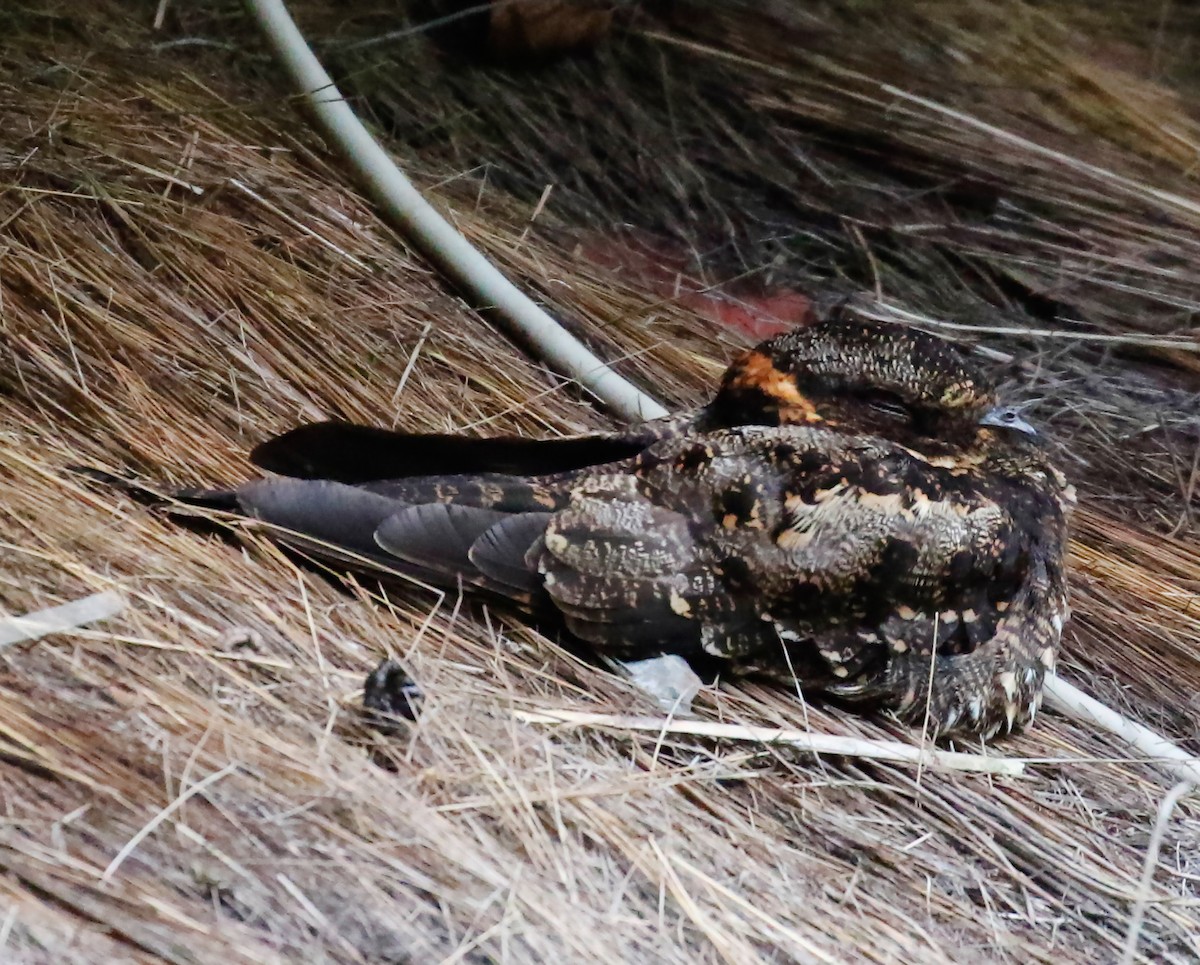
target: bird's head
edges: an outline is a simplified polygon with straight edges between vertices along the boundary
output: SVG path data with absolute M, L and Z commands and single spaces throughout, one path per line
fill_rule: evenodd
M 1016 432 L 1031 437 L 1038 437 L 1038 430 L 1024 418 L 1025 405 L 1001 405 L 989 409 L 978 422 L 979 426 L 1003 432 Z
M 1030 428 L 1016 413 L 1017 423 L 1010 420 L 1005 409 L 997 407 L 994 384 L 957 346 L 934 335 L 895 324 L 836 317 L 767 340 L 733 361 L 709 410 L 715 420 L 730 424 L 826 424 L 900 440 L 912 437 L 968 442 L 981 425 L 1018 429 Z
M 1037 430 L 1024 416 L 1028 404 L 998 406 L 987 411 L 977 426 L 975 443 L 964 457 L 964 461 L 996 478 L 1022 479 L 1044 493 L 1061 500 L 1066 507 L 1073 505 L 1075 498 L 1073 489 L 1055 466 L 1051 454 Z

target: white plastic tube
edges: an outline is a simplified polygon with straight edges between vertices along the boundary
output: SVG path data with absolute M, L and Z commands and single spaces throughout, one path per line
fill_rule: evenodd
M 476 307 L 494 309 L 503 322 L 517 331 L 557 372 L 580 383 L 615 413 L 630 421 L 661 417 L 667 410 L 607 366 L 506 278 L 422 197 L 355 115 L 298 30 L 282 0 L 247 0 L 248 6 L 297 88 L 307 99 L 324 133 L 341 151 L 369 193 L 387 217 L 426 257 L 475 300 Z

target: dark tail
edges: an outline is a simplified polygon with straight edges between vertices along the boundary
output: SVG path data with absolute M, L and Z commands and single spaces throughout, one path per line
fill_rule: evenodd
M 136 480 L 93 467 L 76 465 L 66 466 L 68 471 L 100 484 L 106 488 L 121 492 L 140 504 L 153 507 L 168 507 L 179 504 L 197 508 L 240 513 L 240 507 L 234 490 L 189 488 L 175 491 L 160 491 Z
M 241 486 L 236 494 L 242 512 L 280 529 L 279 540 L 325 560 L 366 564 L 371 568 L 414 577 L 448 589 L 465 584 L 527 605 L 540 587 L 540 579 L 526 566 L 525 553 L 540 536 L 551 516 L 540 507 L 513 512 L 455 502 L 453 497 L 416 502 L 329 480 L 265 478 Z M 430 496 L 438 487 L 434 480 L 412 480 L 414 489 Z M 511 484 L 523 487 L 523 482 L 514 479 Z
M 329 422 L 303 425 L 258 445 L 250 455 L 251 461 L 260 468 L 281 475 L 303 479 L 323 479 L 350 484 L 413 478 L 487 474 L 538 477 L 622 461 L 639 453 L 653 438 L 637 433 L 626 435 L 602 434 L 543 440 L 514 437 L 477 438 L 442 434 L 413 434 L 347 423 Z
M 178 514 L 182 522 L 210 527 L 215 521 L 188 509 L 207 509 L 233 513 L 266 524 L 274 540 L 311 561 L 384 579 L 400 576 L 451 590 L 464 585 L 502 597 L 523 608 L 537 608 L 542 581 L 526 560 L 526 552 L 541 536 L 550 517 L 546 506 L 558 493 L 514 477 L 493 476 L 485 480 L 459 476 L 451 485 L 446 479 L 409 478 L 385 484 L 354 486 L 328 479 L 263 478 L 244 483 L 235 490 L 189 489 L 165 493 L 125 477 L 90 467 L 71 467 L 72 471 L 147 505 Z

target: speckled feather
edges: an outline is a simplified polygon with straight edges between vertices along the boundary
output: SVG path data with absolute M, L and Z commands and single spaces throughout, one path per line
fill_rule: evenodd
M 765 674 L 853 700 L 870 700 L 941 733 L 996 734 L 1032 720 L 1068 614 L 1063 560 L 1071 490 L 1035 441 L 1017 432 L 980 427 L 980 418 L 996 401 L 991 383 L 953 346 L 931 335 L 894 326 L 838 318 L 767 341 L 734 361 L 710 405 L 618 433 L 547 442 L 466 439 L 396 434 L 353 427 L 303 427 L 256 450 L 258 463 L 302 478 L 254 480 L 231 493 L 243 512 L 450 585 L 460 580 L 534 611 L 552 609 L 575 635 L 616 656 L 706 653 L 727 662 L 731 674 Z

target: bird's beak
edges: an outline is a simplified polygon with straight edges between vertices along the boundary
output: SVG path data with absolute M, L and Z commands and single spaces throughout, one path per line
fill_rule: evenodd
M 1036 428 L 1023 418 L 1022 411 L 1023 407 L 1010 405 L 993 407 L 981 418 L 979 424 L 983 426 L 1018 431 L 1033 437 L 1038 435 Z

